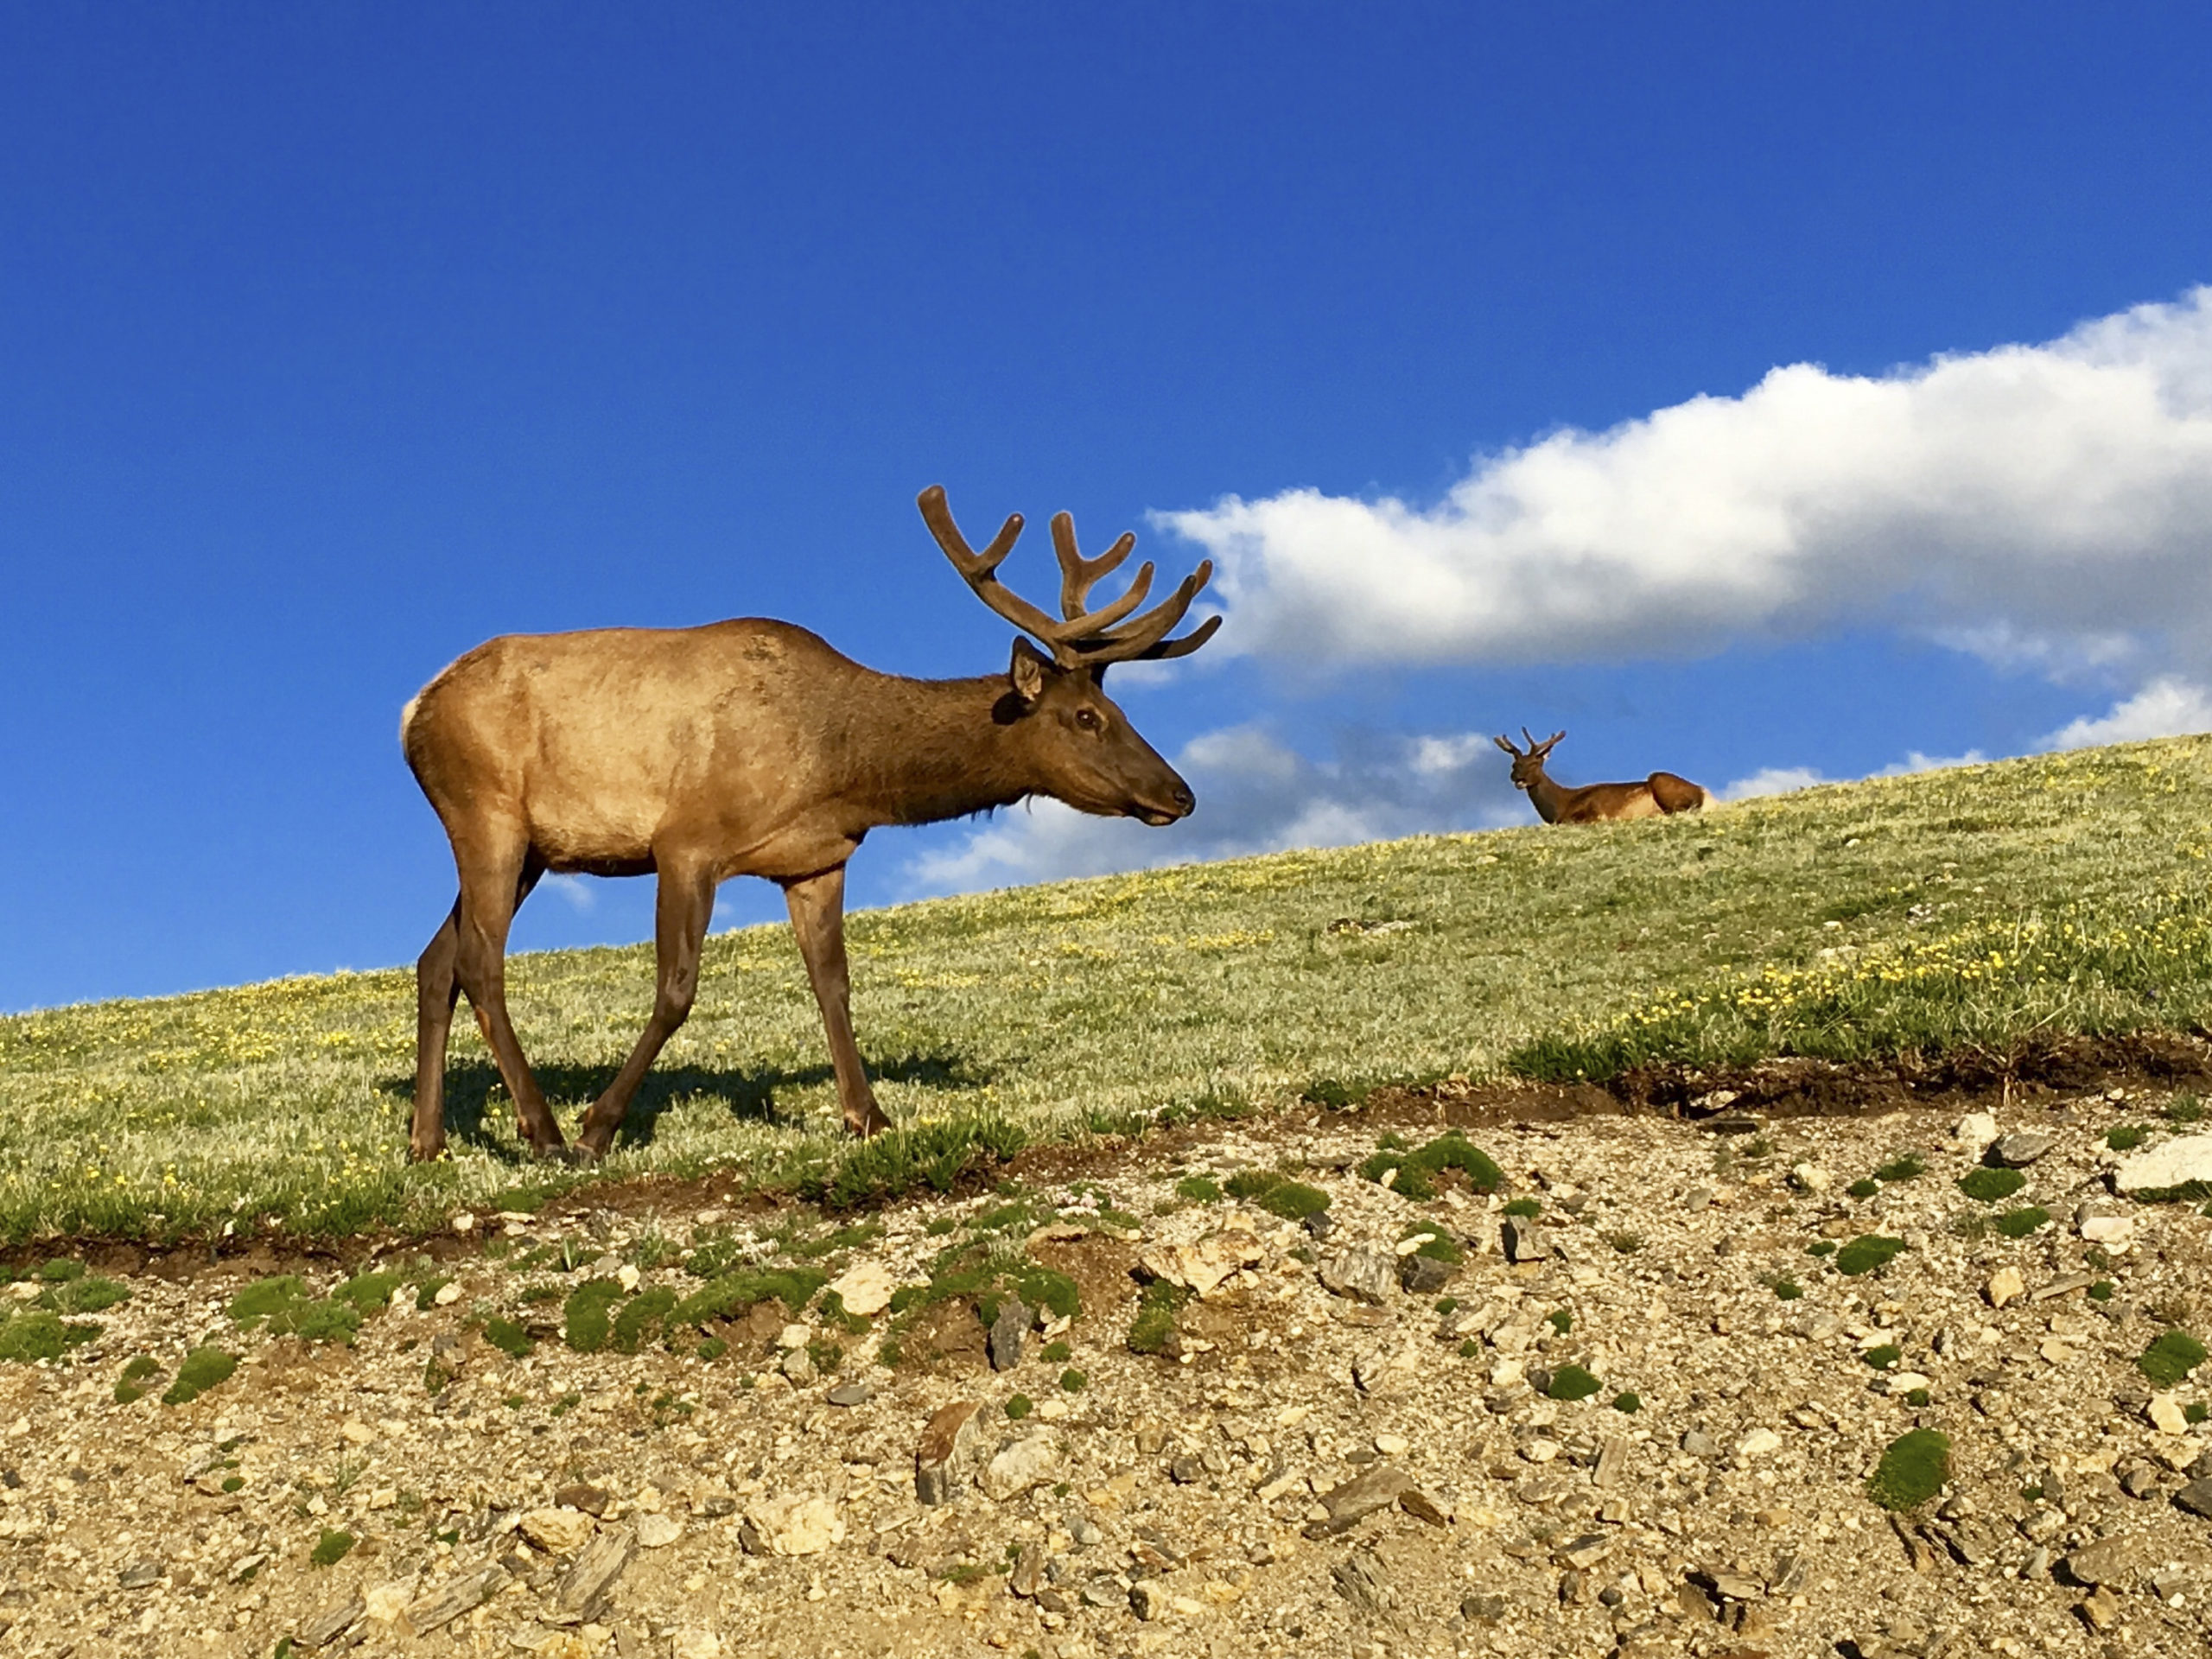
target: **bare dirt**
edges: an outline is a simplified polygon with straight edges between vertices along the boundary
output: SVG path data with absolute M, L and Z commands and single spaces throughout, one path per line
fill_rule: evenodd
M 1082 1315 L 1031 1332 L 1020 1364 L 994 1372 L 972 1300 L 894 1322 L 901 1365 L 878 1363 L 890 1313 L 857 1332 L 772 1304 L 633 1354 L 572 1351 L 560 1338 L 562 1300 L 586 1279 L 639 1265 L 635 1293 L 695 1287 L 682 1252 L 713 1242 L 765 1267 L 840 1224 L 716 1183 L 645 1183 L 425 1240 L 48 1250 L 130 1290 L 62 1360 L 0 1365 L 0 1654 L 158 1656 L 296 1653 L 630 1655 L 1456 1655 L 2202 1654 L 2212 1637 L 2212 1523 L 2189 1507 L 2212 1461 L 2211 1367 L 2161 1388 L 2136 1361 L 2171 1326 L 2212 1336 L 2211 1224 L 2193 1205 L 2136 1205 L 2112 1196 L 2110 1130 L 2143 1126 L 2146 1149 L 2193 1129 L 2164 1114 L 2212 1080 L 2203 1044 L 2183 1039 L 1921 1068 L 1761 1067 L 1729 1076 L 1650 1073 L 1606 1089 L 1496 1090 L 1455 1084 L 1381 1095 L 1363 1109 L 1198 1125 L 1111 1145 L 1035 1149 L 969 1191 L 890 1206 L 880 1236 L 821 1261 L 918 1283 L 931 1257 L 1016 1199 L 1051 1217 L 999 1248 L 1075 1281 Z M 366 1320 L 351 1345 L 241 1331 L 226 1310 L 241 1287 L 288 1272 L 318 1294 L 364 1267 L 398 1268 L 430 1289 Z M 1485 1196 L 1457 1181 L 1418 1204 L 1358 1173 L 1386 1134 L 1414 1146 L 1455 1124 L 1498 1161 L 1508 1185 Z M 1177 1244 L 1250 1259 L 1183 1309 L 1166 1357 L 1128 1350 L 1146 1265 Z M 1331 1196 L 1325 1236 L 1249 1205 L 1178 1198 L 1178 1181 L 1280 1167 Z M 1957 1187 L 1982 1150 L 1953 1131 L 1970 1112 L 2052 1137 L 2012 1198 L 1979 1203 Z M 1893 1514 L 1866 1487 L 1885 1446 L 1921 1427 L 1950 1438 L 1949 1479 L 1923 1503 Z M 915 1450 L 925 1422 L 962 1400 L 982 1407 L 950 1503 L 917 1503 Z M 240 1357 L 235 1375 L 182 1405 L 161 1400 L 187 1352 L 207 1343 Z M 1466 1260 L 1417 1294 L 1394 1282 L 1408 1234 L 1456 1242 Z M 1902 1241 L 1886 1268 L 1847 1276 L 1831 1249 L 1864 1235 Z M 1335 1294 L 1362 1254 L 1381 1264 L 1380 1302 Z M 1910 1152 L 1926 1166 L 1854 1198 L 1846 1188 Z M 144 1397 L 119 1402 L 116 1384 L 135 1356 L 157 1367 Z M 486 1339 L 493 1319 L 530 1334 L 521 1358 Z M 1572 1366 L 1599 1383 L 1586 1399 L 1555 1395 Z M 2034 1205 L 2048 1213 L 2012 1238 L 1995 1222 Z

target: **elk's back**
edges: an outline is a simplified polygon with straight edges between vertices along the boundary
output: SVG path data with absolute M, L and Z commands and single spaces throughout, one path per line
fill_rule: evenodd
M 558 634 L 501 636 L 465 654 L 436 677 L 407 708 L 401 737 L 410 767 L 450 833 L 460 836 L 488 822 L 522 829 L 553 867 L 620 872 L 650 868 L 654 839 L 673 823 L 689 819 L 728 820 L 741 837 L 746 823 L 772 824 L 797 801 L 820 798 L 818 772 L 837 747 L 829 738 L 850 682 L 870 674 L 806 630 L 770 620 L 744 619 L 683 630 L 610 629 Z

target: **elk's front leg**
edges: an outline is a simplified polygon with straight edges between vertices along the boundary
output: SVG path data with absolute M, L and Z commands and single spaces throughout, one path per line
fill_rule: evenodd
M 659 870 L 656 912 L 657 984 L 654 1008 L 643 1033 L 618 1075 L 587 1113 L 577 1135 L 576 1147 L 582 1154 L 596 1160 L 609 1150 L 642 1078 L 668 1040 L 687 1019 L 696 997 L 703 938 L 712 913 L 716 884 L 711 866 L 696 865 L 672 854 L 656 855 Z
M 784 884 L 794 931 L 823 1020 L 844 1121 L 849 1132 L 870 1137 L 892 1127 L 873 1096 L 850 1021 L 849 972 L 842 925 L 845 868 L 840 867 Z

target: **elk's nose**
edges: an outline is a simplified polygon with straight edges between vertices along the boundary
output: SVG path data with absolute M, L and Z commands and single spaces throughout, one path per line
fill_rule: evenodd
M 1170 798 L 1173 804 L 1180 813 L 1186 816 L 1195 809 L 1195 796 L 1186 784 L 1178 781 L 1170 791 Z

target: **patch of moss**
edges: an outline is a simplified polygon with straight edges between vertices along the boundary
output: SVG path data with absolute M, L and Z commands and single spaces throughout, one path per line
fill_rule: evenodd
M 1892 1183 L 1913 1179 L 1926 1173 L 1927 1165 L 1917 1154 L 1905 1152 L 1872 1172 L 1872 1178 L 1879 1182 Z
M 787 1313 L 795 1319 L 827 1281 L 828 1274 L 817 1268 L 795 1268 L 769 1270 L 742 1269 L 717 1276 L 677 1304 L 668 1317 L 670 1325 L 699 1325 L 709 1319 L 739 1319 L 760 1303 L 772 1300 L 782 1301 Z
M 2086 1293 L 2088 1299 L 2100 1303 L 2110 1301 L 2114 1294 L 2115 1287 L 2111 1281 L 2100 1281 L 2089 1286 Z
M 1211 1178 L 1201 1175 L 1186 1175 L 1177 1181 L 1174 1191 L 1179 1198 L 1195 1203 L 1213 1203 L 1223 1198 L 1223 1188 Z
M 1478 1357 L 1483 1351 L 1483 1344 L 1471 1338 L 1462 1341 L 1457 1351 L 1459 1357 L 1468 1359 Z
M 612 1308 L 623 1294 L 619 1281 L 607 1277 L 595 1277 L 581 1283 L 568 1297 L 563 1309 L 563 1338 L 567 1346 L 575 1351 L 588 1353 L 602 1351 L 612 1335 Z
M 1866 1484 L 1868 1495 L 1878 1506 L 1897 1513 L 1916 1509 L 1934 1499 L 1949 1477 L 1951 1443 L 1948 1436 L 1934 1429 L 1918 1428 L 1899 1436 L 1885 1449 L 1877 1468 Z
M 1863 1235 L 1851 1240 L 1838 1251 L 1834 1263 L 1839 1272 L 1847 1276 L 1859 1276 L 1884 1268 L 1906 1248 L 1904 1240 L 1882 1236 Z
M 389 1305 L 391 1297 L 404 1281 L 397 1271 L 382 1270 L 363 1273 L 346 1280 L 334 1289 L 332 1298 L 354 1307 L 365 1318 L 384 1311 Z
M 1595 1376 L 1581 1366 L 1571 1363 L 1560 1367 L 1554 1374 L 1546 1392 L 1547 1396 L 1555 1401 L 1570 1402 L 1583 1400 L 1599 1392 L 1601 1385 Z
M 1071 1344 L 1063 1339 L 1057 1339 L 1044 1345 L 1040 1351 L 1039 1357 L 1048 1363 L 1064 1363 L 1071 1357 Z
M 1141 1295 L 1137 1312 L 1128 1333 L 1127 1346 L 1134 1354 L 1167 1355 L 1177 1346 L 1178 1329 L 1177 1316 L 1190 1297 L 1189 1290 L 1157 1280 L 1147 1285 Z
M 1502 1207 L 1501 1214 L 1519 1218 L 1535 1219 L 1540 1216 L 1541 1208 L 1540 1201 L 1534 1198 L 1525 1197 L 1510 1201 Z
M 2010 1197 L 2026 1186 L 2025 1176 L 2015 1169 L 1983 1166 L 1975 1168 L 1959 1179 L 1957 1185 L 1965 1195 L 1980 1202 L 1993 1203 Z
M 348 1531 L 324 1529 L 309 1554 L 310 1565 L 317 1568 L 326 1568 L 334 1566 L 346 1556 L 355 1546 L 357 1539 Z
M 37 1306 L 64 1314 L 84 1314 L 101 1312 L 129 1299 L 129 1288 L 117 1281 L 96 1275 L 82 1275 L 48 1287 L 37 1299 Z
M 149 1356 L 138 1355 L 126 1363 L 114 1387 L 113 1396 L 118 1404 L 130 1404 L 143 1397 L 150 1389 L 149 1379 L 158 1375 L 162 1368 Z
M 2152 1343 L 2136 1362 L 2138 1370 L 2158 1387 L 2170 1389 L 2179 1385 L 2207 1357 L 2205 1344 L 2185 1331 L 2175 1327 L 2164 1332 Z
M 1776 1279 L 1772 1287 L 1777 1298 L 1785 1301 L 1801 1299 L 1803 1294 L 1802 1286 L 1794 1280 L 1785 1276 Z
M 525 1329 L 518 1322 L 499 1316 L 486 1320 L 482 1329 L 483 1338 L 491 1345 L 513 1358 L 519 1359 L 527 1357 L 532 1351 L 534 1344 Z
M 1017 1393 L 1009 1398 L 1004 1407 L 1005 1415 L 1010 1420 L 1020 1421 L 1029 1416 L 1034 1408 L 1033 1402 L 1025 1395 Z
M 1290 1179 L 1277 1172 L 1249 1168 L 1232 1176 L 1225 1185 L 1226 1193 L 1240 1200 L 1249 1202 L 1284 1219 L 1300 1222 L 1330 1206 L 1330 1196 L 1321 1190 Z
M 1570 1311 L 1564 1308 L 1555 1310 L 1545 1316 L 1545 1323 L 1548 1324 L 1556 1334 L 1563 1336 L 1570 1333 L 1573 1327 L 1573 1319 Z
M 1425 1235 L 1412 1254 L 1454 1266 L 1461 1265 L 1465 1261 L 1465 1250 L 1459 1242 L 1447 1231 L 1439 1228 L 1419 1226 L 1408 1230 L 1403 1236 L 1409 1238 Z
M 1611 1408 L 1623 1414 L 1632 1414 L 1641 1410 L 1643 1403 L 1637 1393 L 1624 1391 L 1616 1395 L 1611 1402 Z
M 99 1334 L 100 1327 L 92 1322 L 66 1322 L 54 1312 L 41 1310 L 17 1315 L 0 1325 L 0 1362 L 28 1363 L 59 1359 L 68 1348 L 86 1343 Z
M 1367 1179 L 1382 1183 L 1395 1170 L 1394 1190 L 1412 1201 L 1423 1202 L 1436 1197 L 1438 1178 L 1446 1171 L 1459 1171 L 1471 1190 L 1481 1194 L 1497 1192 L 1504 1183 L 1503 1173 L 1493 1160 L 1454 1129 L 1411 1151 L 1384 1144 L 1359 1166 L 1359 1173 Z
M 1822 1258 L 1834 1255 L 1838 1248 L 1834 1240 L 1815 1240 L 1808 1246 L 1807 1254 L 1816 1258 Z
M 63 1283 L 82 1277 L 87 1270 L 83 1263 L 68 1258 L 52 1258 L 42 1263 L 38 1273 L 39 1279 L 48 1283 Z
M 241 1329 L 251 1330 L 267 1319 L 305 1298 L 304 1282 L 299 1275 L 289 1274 L 261 1280 L 242 1287 L 232 1299 L 227 1307 L 228 1317 Z
M 1080 1370 L 1071 1368 L 1063 1371 L 1059 1379 L 1059 1386 L 1065 1392 L 1074 1393 L 1082 1391 L 1087 1385 L 1087 1374 Z
M 237 1370 L 238 1357 L 213 1346 L 202 1346 L 190 1352 L 180 1365 L 169 1389 L 162 1395 L 162 1404 L 172 1406 L 186 1404 L 208 1389 L 227 1380 Z
M 1902 1349 L 1895 1344 L 1885 1344 L 1863 1351 L 1862 1359 L 1869 1366 L 1878 1370 L 1886 1370 L 1895 1368 L 1903 1358 Z
M 1993 1223 L 1993 1229 L 2005 1237 L 2015 1240 L 2024 1238 L 2049 1223 L 2050 1217 L 2045 1210 L 2035 1205 L 2010 1210 L 1994 1217 Z
M 1863 1200 L 1876 1196 L 1880 1189 L 1878 1182 L 1870 1179 L 1861 1179 L 1850 1184 L 1846 1190 L 1848 1196 Z
M 635 1354 L 645 1342 L 662 1332 L 679 1300 L 675 1290 L 667 1287 L 656 1287 L 642 1292 L 622 1305 L 612 1327 L 612 1344 L 619 1352 Z
M 2132 1151 L 2140 1147 L 2149 1137 L 2150 1130 L 2146 1125 L 2120 1125 L 2110 1128 L 2106 1136 L 2106 1145 L 2111 1150 L 2121 1152 Z

